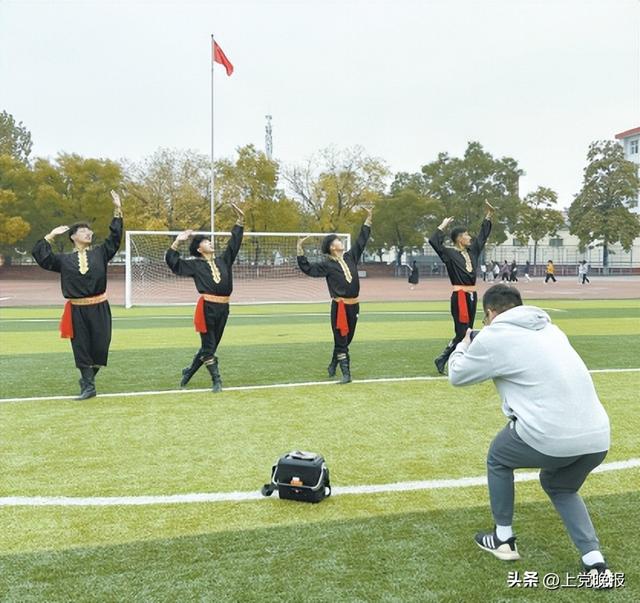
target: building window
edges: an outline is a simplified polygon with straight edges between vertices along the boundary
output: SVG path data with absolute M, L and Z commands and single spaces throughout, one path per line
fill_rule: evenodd
M 550 238 L 549 241 L 549 246 L 554 247 L 559 247 L 563 246 L 563 239 L 558 237 L 554 238 Z
M 639 139 L 635 139 L 630 141 L 629 146 L 629 154 L 634 155 L 634 154 L 638 154 L 639 150 Z

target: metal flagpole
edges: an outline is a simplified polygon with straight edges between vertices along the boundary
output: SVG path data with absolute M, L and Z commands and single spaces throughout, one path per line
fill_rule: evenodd
M 215 43 L 214 36 L 212 33 L 211 38 L 211 159 L 210 190 L 210 220 L 211 236 L 214 237 L 215 221 L 215 211 L 214 207 L 215 199 L 215 184 L 214 161 L 214 66 L 215 62 L 214 58 L 215 48 Z M 214 242 L 212 237 L 212 243 Z

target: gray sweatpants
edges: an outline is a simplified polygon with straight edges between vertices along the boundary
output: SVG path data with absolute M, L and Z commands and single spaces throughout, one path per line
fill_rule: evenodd
M 524 442 L 517 433 L 513 422 L 509 422 L 507 426 L 497 434 L 490 446 L 487 458 L 488 483 L 492 513 L 496 524 L 501 525 L 511 525 L 514 511 L 514 468 L 540 468 L 540 482 L 562 519 L 574 543 L 582 554 L 599 549 L 599 543 L 587 509 L 578 491 L 591 471 L 603 461 L 608 451 L 569 457 L 555 457 L 542 454 Z

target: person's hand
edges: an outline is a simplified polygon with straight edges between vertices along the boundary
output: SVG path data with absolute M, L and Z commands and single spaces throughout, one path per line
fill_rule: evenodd
M 186 241 L 193 234 L 193 230 L 186 230 L 178 234 L 175 240 L 176 243 L 180 243 Z
M 229 203 L 235 212 L 238 218 L 238 219 L 242 220 L 244 217 L 244 211 L 237 205 L 233 203 Z
M 304 255 L 303 244 L 306 240 L 310 238 L 310 235 L 306 236 L 305 236 L 298 239 L 296 247 L 297 247 L 297 255 Z
M 114 206 L 118 209 L 121 209 L 122 204 L 121 203 L 121 199 L 119 195 L 116 191 L 112 190 L 110 192 Z
M 467 348 L 471 343 L 471 337 L 472 329 L 468 328 L 465 335 L 464 340 L 463 338 L 462 343 L 464 343 Z
M 489 201 L 485 199 L 484 206 L 485 204 L 486 214 L 486 218 L 490 218 L 495 210 L 495 207 L 491 205 Z
M 365 224 L 369 226 L 371 226 L 373 213 L 373 207 L 372 205 L 368 205 L 363 207 L 367 213 L 367 216 L 365 220 Z
M 61 225 L 53 229 L 47 236 L 47 238 L 53 238 L 66 232 L 69 230 L 69 226 L 65 225 Z
M 443 230 L 443 231 L 453 222 L 454 218 L 453 217 L 449 217 L 444 219 L 438 227 L 438 229 Z

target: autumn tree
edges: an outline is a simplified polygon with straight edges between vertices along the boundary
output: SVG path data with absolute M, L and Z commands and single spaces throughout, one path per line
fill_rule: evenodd
M 385 163 L 380 159 L 368 156 L 361 147 L 341 150 L 331 147 L 319 152 L 302 165 L 292 166 L 285 170 L 283 175 L 294 198 L 301 204 L 306 216 L 309 229 L 324 231 L 346 231 L 357 232 L 365 214 L 361 210 L 362 206 L 373 204 L 381 198 L 385 191 L 389 171 Z

